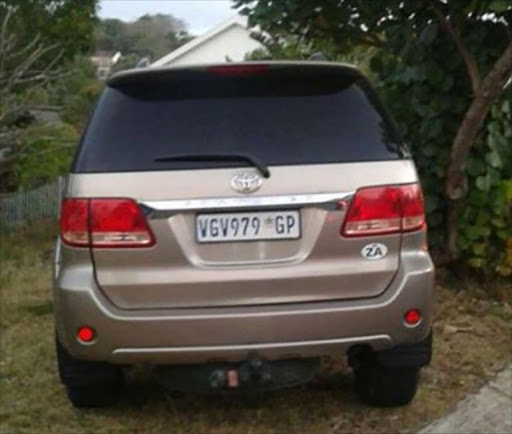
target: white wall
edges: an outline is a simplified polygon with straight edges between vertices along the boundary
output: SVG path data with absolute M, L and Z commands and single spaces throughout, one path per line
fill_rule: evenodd
M 250 37 L 249 31 L 238 25 L 234 24 L 214 37 L 195 47 L 165 64 L 175 66 L 189 64 L 218 63 L 226 61 L 226 55 L 232 61 L 243 61 L 246 54 L 248 54 L 257 49 L 263 48 L 262 44 Z

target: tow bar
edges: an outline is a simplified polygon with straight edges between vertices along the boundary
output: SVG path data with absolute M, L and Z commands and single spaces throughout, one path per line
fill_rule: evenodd
M 321 358 L 307 358 L 305 359 L 296 359 L 272 361 L 266 361 L 259 359 L 253 359 L 238 363 L 213 363 L 186 365 L 175 365 L 159 366 L 154 369 L 155 378 L 167 389 L 185 392 L 208 392 L 221 391 L 225 392 L 246 391 L 250 392 L 272 390 L 299 385 L 311 381 L 321 368 Z

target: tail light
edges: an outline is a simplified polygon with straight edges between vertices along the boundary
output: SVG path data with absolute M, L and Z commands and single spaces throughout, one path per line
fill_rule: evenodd
M 60 234 L 64 243 L 74 246 L 111 248 L 116 247 L 152 247 L 155 243 L 155 239 L 138 204 L 133 199 L 110 199 L 106 198 L 96 199 L 71 199 L 64 199 L 62 203 L 60 225 Z
M 65 199 L 62 201 L 60 222 L 60 235 L 63 241 L 70 245 L 79 246 L 85 246 L 89 245 L 88 214 L 88 208 L 89 204 L 87 199 Z
M 423 228 L 425 224 L 425 217 L 423 196 L 419 183 L 393 186 L 371 187 L 359 189 L 350 204 L 341 232 L 343 236 L 351 237 L 377 235 L 413 231 Z

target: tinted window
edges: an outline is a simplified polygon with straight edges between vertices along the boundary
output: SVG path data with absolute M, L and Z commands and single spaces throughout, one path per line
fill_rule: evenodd
M 265 74 L 247 77 L 222 77 L 190 74 L 184 78 L 174 77 L 148 81 L 140 80 L 130 81 L 117 88 L 107 87 L 101 99 L 84 136 L 75 163 L 74 172 L 134 171 L 236 166 L 244 163 L 211 161 L 193 162 L 154 162 L 155 158 L 189 153 L 219 154 L 244 153 L 253 155 L 268 165 L 316 164 L 400 159 L 398 138 L 368 89 L 365 81 L 359 77 L 343 77 L 339 72 L 309 75 Z

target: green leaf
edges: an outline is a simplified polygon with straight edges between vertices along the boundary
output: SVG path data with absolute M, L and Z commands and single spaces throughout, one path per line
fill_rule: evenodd
M 444 178 L 446 169 L 442 166 L 441 165 L 437 165 L 435 169 L 435 172 L 438 177 L 442 179 Z
M 383 64 L 382 57 L 378 55 L 376 55 L 372 57 L 370 61 L 370 66 L 373 71 L 379 73 L 381 72 L 383 68 Z
M 484 256 L 486 252 L 487 248 L 487 245 L 484 243 L 474 243 L 473 246 L 472 250 L 476 257 L 477 256 Z
M 419 102 L 416 98 L 412 98 L 411 104 L 415 112 L 421 117 L 426 117 L 429 115 L 430 111 L 428 105 L 424 105 Z
M 434 119 L 425 124 L 424 124 L 426 136 L 431 139 L 436 138 L 441 135 L 442 131 L 442 123 L 440 119 Z
M 502 177 L 502 176 L 501 172 L 494 168 L 490 167 L 489 166 L 487 175 L 490 179 L 491 185 L 498 183 Z
M 505 100 L 503 103 L 502 108 L 503 113 L 508 114 L 510 114 L 512 110 L 511 109 L 512 104 L 511 104 L 509 100 Z
M 419 38 L 419 42 L 426 45 L 430 45 L 436 37 L 438 33 L 438 28 L 437 21 L 432 21 L 432 23 L 423 29 L 423 30 L 420 34 Z
M 483 267 L 484 263 L 484 260 L 481 258 L 477 258 L 473 257 L 468 260 L 468 263 L 471 267 L 479 269 Z
M 440 198 L 436 196 L 431 195 L 427 195 L 425 196 L 426 210 L 427 214 L 429 214 L 439 209 L 440 205 Z
M 459 97 L 452 97 L 451 100 L 451 105 L 452 111 L 456 114 L 460 114 L 466 111 L 468 106 L 468 101 Z
M 445 79 L 441 87 L 443 91 L 447 91 L 449 90 L 453 87 L 454 81 L 452 76 L 448 75 Z
M 500 133 L 500 122 L 498 121 L 492 121 L 487 124 L 487 129 L 491 135 L 499 135 Z
M 443 223 L 443 218 L 441 213 L 437 211 L 430 213 L 427 215 L 428 223 L 429 228 L 433 228 L 438 227 Z
M 435 231 L 429 230 L 428 235 L 428 240 L 429 246 L 438 246 L 443 244 L 444 240 L 443 234 L 439 231 Z M 430 228 L 430 224 L 429 222 L 429 226 Z
M 476 223 L 478 226 L 482 226 L 487 225 L 491 217 L 491 216 L 489 212 L 487 209 L 481 209 L 478 213 L 476 221 Z
M 507 224 L 506 223 L 502 218 L 494 218 L 492 219 L 491 220 L 491 224 L 494 226 L 498 228 L 505 228 Z
M 498 13 L 507 11 L 510 7 L 510 1 L 508 0 L 494 0 L 489 3 L 487 7 L 490 11 Z
M 468 199 L 468 203 L 472 205 L 472 207 L 477 208 L 484 206 L 487 206 L 489 198 L 487 193 L 477 188 L 472 188 L 469 192 Z
M 503 229 L 496 231 L 496 233 L 497 237 L 503 241 L 507 241 L 510 236 L 511 238 L 510 230 L 504 229 Z
M 502 167 L 502 164 L 501 159 L 498 153 L 493 151 L 494 152 L 487 153 L 485 157 L 486 162 L 491 166 L 494 168 L 498 168 Z
M 429 82 L 432 86 L 436 88 L 440 85 L 441 85 L 445 78 L 445 74 L 443 70 L 436 64 L 435 63 L 431 63 L 427 65 L 427 78 Z
M 489 147 L 492 151 L 498 151 L 500 147 L 500 137 L 497 135 L 499 134 L 493 133 L 492 132 L 488 135 L 487 139 L 487 143 Z
M 490 190 L 491 185 L 491 181 L 489 176 L 487 175 L 485 176 L 479 176 L 476 180 L 476 186 L 481 190 L 487 192 Z
M 475 177 L 480 175 L 485 172 L 485 164 L 480 160 L 482 159 L 474 158 L 469 158 L 466 168 L 467 172 L 470 176 Z
M 503 215 L 503 211 L 505 210 L 506 203 L 506 199 L 503 193 L 495 195 L 492 202 L 492 208 L 495 214 L 499 216 Z
M 502 180 L 499 184 L 500 189 L 503 191 L 503 195 L 505 199 L 508 203 L 512 203 L 512 179 L 508 180 Z
M 467 226 L 463 229 L 466 235 L 469 240 L 474 241 L 480 238 L 481 238 L 481 232 L 479 227 L 475 226 Z
M 431 157 L 435 155 L 436 153 L 436 147 L 433 145 L 427 144 L 429 145 L 422 146 L 421 149 L 422 154 L 428 157 Z
M 449 99 L 441 98 L 443 99 L 436 99 L 432 100 L 433 103 L 438 111 L 444 111 L 450 108 L 450 103 Z

